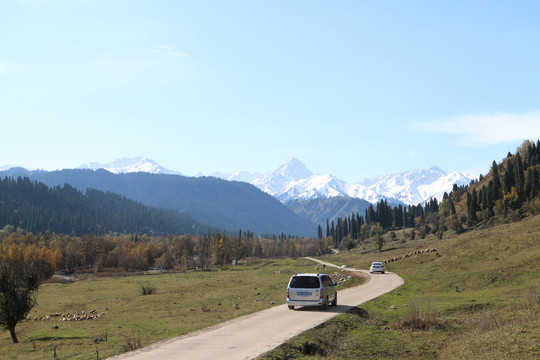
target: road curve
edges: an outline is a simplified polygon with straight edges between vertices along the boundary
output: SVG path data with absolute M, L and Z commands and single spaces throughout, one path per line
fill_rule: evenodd
M 278 346 L 287 340 L 336 316 L 341 313 L 345 313 L 353 307 L 377 297 L 402 285 L 405 281 L 396 274 L 390 273 L 378 275 L 370 275 L 368 271 L 350 268 L 346 271 L 360 271 L 368 276 L 369 280 L 364 285 L 338 291 L 338 306 L 331 306 L 325 311 L 313 308 L 302 308 L 292 311 L 284 304 L 252 314 L 238 318 L 198 331 L 156 343 L 144 348 L 110 358 L 114 360 L 185 359 L 212 359 L 229 360 L 252 359 Z M 310 258 L 309 259 L 330 267 L 341 268 L 337 265 Z

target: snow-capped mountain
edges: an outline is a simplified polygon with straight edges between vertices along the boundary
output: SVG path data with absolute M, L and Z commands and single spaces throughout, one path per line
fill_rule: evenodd
M 172 174 L 181 175 L 180 172 L 164 168 L 154 161 L 144 157 L 138 157 L 134 158 L 120 158 L 110 163 L 104 164 L 96 162 L 92 162 L 87 164 L 82 164 L 78 169 L 93 169 L 91 170 L 103 169 L 116 174 L 121 173 L 144 172 L 156 174 Z
M 395 199 L 407 204 L 412 205 L 422 203 L 434 197 L 441 201 L 445 192 L 450 192 L 454 184 L 461 185 L 465 185 L 471 182 L 474 177 L 456 172 L 448 174 L 438 167 L 435 166 L 427 169 L 409 171 L 396 174 L 381 176 L 362 180 L 356 184 L 364 186 L 378 194 L 380 198 Z
M 260 178 L 251 181 L 252 184 L 283 202 L 295 199 L 313 199 L 343 196 L 362 199 L 375 203 L 382 199 L 394 200 L 411 205 L 422 203 L 434 197 L 441 200 L 445 192 L 450 192 L 454 184 L 463 185 L 469 184 L 473 177 L 456 172 L 447 175 L 442 169 L 435 167 L 366 179 L 354 184 L 350 184 L 331 175 L 314 175 L 305 165 L 295 158 L 290 158 L 287 162 L 277 169 L 265 174 Z
M 434 197 L 441 201 L 445 191 L 450 192 L 454 184 L 460 185 L 468 185 L 475 176 L 456 172 L 448 174 L 436 166 L 426 169 L 409 171 L 395 174 L 379 176 L 363 180 L 353 184 L 343 181 L 332 175 L 315 175 L 298 159 L 291 157 L 282 165 L 275 170 L 262 174 L 240 171 L 232 174 L 214 173 L 210 176 L 218 177 L 226 180 L 248 182 L 285 203 L 291 200 L 299 199 L 308 200 L 344 196 L 366 200 L 371 203 L 375 203 L 382 199 L 392 200 L 410 205 L 416 205 L 424 202 Z M 96 169 L 101 168 L 114 173 L 145 172 L 160 174 L 181 174 L 180 172 L 166 169 L 154 161 L 143 157 L 138 157 L 134 159 L 124 158 L 118 159 L 111 163 L 105 164 L 96 163 L 82 164 L 80 168 Z
M 253 185 L 275 197 L 282 192 L 291 187 L 294 183 L 310 177 L 314 174 L 301 162 L 292 156 L 281 166 L 276 170 L 265 173 L 261 178 L 255 179 L 251 182 Z

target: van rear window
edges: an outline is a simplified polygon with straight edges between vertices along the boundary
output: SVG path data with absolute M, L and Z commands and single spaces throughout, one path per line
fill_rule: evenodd
M 319 288 L 320 286 L 319 278 L 318 277 L 308 276 L 296 276 L 292 278 L 290 285 L 291 288 Z

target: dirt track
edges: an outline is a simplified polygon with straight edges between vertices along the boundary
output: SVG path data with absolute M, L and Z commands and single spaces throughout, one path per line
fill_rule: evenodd
M 347 271 L 360 271 L 368 276 L 370 280 L 360 286 L 343 290 L 338 292 L 338 305 L 325 311 L 312 308 L 302 308 L 292 311 L 285 305 L 281 305 L 236 319 L 189 334 L 159 342 L 141 349 L 110 358 L 115 360 L 126 359 L 132 360 L 165 359 L 212 359 L 229 360 L 252 359 L 276 347 L 288 339 L 297 335 L 302 332 L 320 324 L 341 313 L 347 312 L 351 308 L 397 288 L 404 283 L 403 279 L 395 274 L 389 273 L 378 275 L 370 275 L 368 271 L 347 268 Z M 324 264 L 328 267 L 340 267 L 311 258 L 309 259 Z

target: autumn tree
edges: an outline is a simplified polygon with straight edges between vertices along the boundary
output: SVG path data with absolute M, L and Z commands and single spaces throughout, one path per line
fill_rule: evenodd
M 29 312 L 36 304 L 36 293 L 42 281 L 52 275 L 55 270 L 55 262 L 53 253 L 49 250 L 45 248 L 39 248 L 34 245 L 21 245 L 14 244 L 7 246 L 0 246 L 0 326 L 9 331 L 12 338 L 13 343 L 19 343 L 15 331 L 17 323 L 25 318 Z
M 244 257 L 246 254 L 246 245 L 242 237 L 242 232 L 240 229 L 238 236 L 238 237 L 234 238 L 233 241 L 231 248 L 231 255 L 233 259 L 235 265 L 237 265 L 240 259 Z

